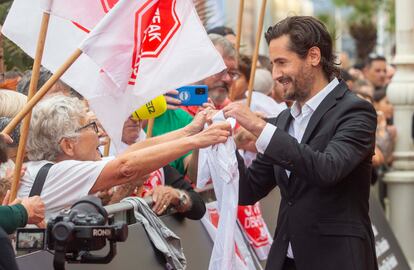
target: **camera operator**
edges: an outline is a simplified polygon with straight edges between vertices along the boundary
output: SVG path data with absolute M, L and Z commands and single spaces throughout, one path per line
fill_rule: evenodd
M 230 133 L 230 126 L 226 124 L 212 125 L 209 129 L 201 131 L 206 117 L 202 115 L 194 120 L 191 124 L 179 130 L 132 145 L 120 156 L 101 159 L 101 155 L 98 149 L 99 145 L 98 130 L 96 123 L 88 118 L 85 107 L 79 99 L 60 95 L 56 95 L 44 99 L 34 107 L 27 145 L 27 155 L 30 161 L 26 163 L 27 169 L 22 179 L 18 195 L 23 198 L 29 194 L 34 184 L 36 176 L 42 167 L 49 163 L 53 164 L 47 175 L 40 195 L 46 206 L 46 217 L 53 216 L 63 209 L 71 205 L 82 196 L 104 190 L 117 185 L 132 182 L 190 151 L 226 141 Z

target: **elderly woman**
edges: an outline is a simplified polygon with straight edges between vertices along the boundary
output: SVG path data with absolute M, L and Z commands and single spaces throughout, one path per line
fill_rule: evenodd
M 139 181 L 145 175 L 165 165 L 189 151 L 226 141 L 230 133 L 230 126 L 225 123 L 211 125 L 208 129 L 201 131 L 205 121 L 205 116 L 201 115 L 195 118 L 191 124 L 179 130 L 132 145 L 122 154 L 116 157 L 101 159 L 101 155 L 98 150 L 99 144 L 97 123 L 88 119 L 84 105 L 76 98 L 60 95 L 56 95 L 45 99 L 35 106 L 32 117 L 27 145 L 27 155 L 30 162 L 26 163 L 27 169 L 21 181 L 21 185 L 18 193 L 18 197 L 26 197 L 30 192 L 40 169 L 49 163 L 53 164 L 47 174 L 43 188 L 40 195 L 46 206 L 46 216 L 51 217 L 64 208 L 71 206 L 74 202 L 83 196 L 105 190 L 114 186 Z

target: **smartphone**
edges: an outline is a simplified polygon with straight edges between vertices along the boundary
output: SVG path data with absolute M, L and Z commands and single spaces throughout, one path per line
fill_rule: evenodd
M 32 228 L 18 228 L 16 232 L 16 250 L 21 251 L 27 251 L 42 250 L 46 249 L 46 229 Z
M 191 85 L 187 86 L 184 86 L 177 89 L 179 93 L 176 95 L 168 95 L 180 100 L 181 100 L 181 105 L 188 106 L 200 106 L 208 101 L 208 89 L 207 85 Z

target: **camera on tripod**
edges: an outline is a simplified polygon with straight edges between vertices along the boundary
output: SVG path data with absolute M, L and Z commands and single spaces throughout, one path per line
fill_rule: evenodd
M 49 220 L 46 229 L 34 229 L 26 228 L 17 230 L 16 249 L 29 251 L 43 249 L 54 250 L 54 269 L 64 269 L 64 265 L 65 261 L 72 263 L 84 263 L 103 264 L 108 263 L 113 259 L 116 254 L 116 242 L 124 242 L 128 236 L 128 227 L 126 223 L 115 222 L 110 219 L 99 198 L 92 196 L 86 196 L 74 204 L 70 209 L 62 211 L 58 216 Z M 100 250 L 106 246 L 107 241 L 109 241 L 109 253 L 105 256 L 91 255 L 90 251 Z

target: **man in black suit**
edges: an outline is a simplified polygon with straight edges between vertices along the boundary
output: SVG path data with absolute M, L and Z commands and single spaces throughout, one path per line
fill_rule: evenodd
M 245 128 L 258 137 L 256 144 L 259 153 L 256 160 L 247 170 L 239 160 L 240 182 L 239 204 L 253 204 L 265 196 L 278 185 L 282 196 L 274 242 L 269 255 L 266 269 L 279 270 L 283 269 L 316 270 L 371 270 L 378 269 L 375 252 L 374 239 L 368 214 L 368 203 L 371 173 L 371 159 L 374 151 L 376 122 L 376 112 L 370 104 L 351 93 L 344 82 L 338 80 L 331 38 L 323 24 L 315 18 L 303 16 L 296 16 L 286 18 L 269 29 L 266 34 L 271 59 L 273 66 L 273 77 L 276 82 L 282 84 L 284 91 L 284 98 L 294 102 L 291 108 L 284 111 L 276 118 L 266 122 L 255 115 L 245 106 L 234 103 L 227 106 L 224 110 L 226 117 L 234 117 Z

